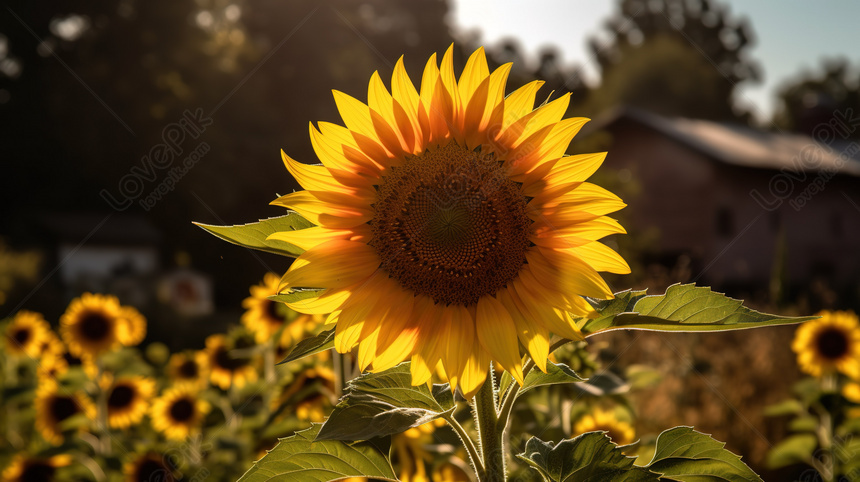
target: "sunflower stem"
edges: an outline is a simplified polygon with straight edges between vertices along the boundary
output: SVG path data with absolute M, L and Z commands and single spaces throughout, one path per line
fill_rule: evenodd
M 96 412 L 99 431 L 100 451 L 101 455 L 110 455 L 111 451 L 111 447 L 108 420 L 108 398 L 109 388 L 107 389 L 102 386 L 102 378 L 104 374 L 104 369 L 102 359 L 97 359 L 96 364 L 97 368 L 96 385 L 98 392 L 96 399 L 97 401 Z
M 460 439 L 470 458 L 470 461 L 477 474 L 483 473 L 484 467 L 479 453 L 472 439 L 461 424 L 454 418 L 453 413 L 443 414 L 443 418 L 453 429 Z
M 491 366 L 486 380 L 474 398 L 473 405 L 478 425 L 478 432 L 483 464 L 483 473 L 478 473 L 479 482 L 506 482 L 506 474 L 503 439 L 503 431 L 498 429 L 499 419 L 496 403 L 495 385 L 493 368 Z

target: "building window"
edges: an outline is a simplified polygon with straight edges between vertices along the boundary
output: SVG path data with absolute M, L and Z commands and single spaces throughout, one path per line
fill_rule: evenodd
M 722 207 L 717 210 L 716 217 L 716 230 L 718 235 L 726 237 L 732 236 L 734 233 L 734 215 L 730 208 L 726 207 Z

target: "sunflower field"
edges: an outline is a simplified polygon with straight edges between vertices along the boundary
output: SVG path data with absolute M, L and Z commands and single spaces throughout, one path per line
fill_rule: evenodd
M 854 312 L 838 311 L 791 317 L 754 311 L 740 301 L 695 284 L 673 284 L 660 295 L 640 290 L 612 291 L 601 273 L 628 275 L 631 266 L 602 238 L 627 232 L 612 215 L 626 206 L 618 196 L 590 181 L 607 153 L 564 154 L 587 118 L 567 117 L 569 95 L 535 105 L 541 80 L 509 88 L 510 63 L 490 71 L 483 47 L 473 51 L 457 77 L 452 45 L 439 60 L 432 54 L 416 84 L 399 60 L 387 85 L 377 72 L 370 77 L 366 103 L 336 90 L 333 97 L 344 124 L 310 124 L 310 140 L 319 160 L 300 163 L 282 151 L 283 163 L 303 189 L 277 197 L 272 204 L 285 210 L 284 215 L 237 226 L 198 225 L 207 232 L 234 244 L 295 259 L 285 273 L 266 273 L 242 304 L 243 313 L 227 332 L 206 336 L 203 349 L 172 352 L 157 340 L 144 345 L 149 325 L 142 312 L 111 294 L 79 293 L 56 320 L 25 306 L 2 322 L 2 430 L 7 441 L 0 456 L 3 481 L 340 481 L 344 480 L 423 481 L 762 480 L 743 458 L 712 437 L 687 424 L 639 434 L 637 399 L 658 383 L 662 374 L 643 363 L 612 371 L 598 355 L 605 333 L 629 331 L 706 333 L 799 324 L 791 347 L 806 378 L 797 381 L 794 397 L 767 407 L 765 413 L 791 433 L 768 451 L 768 468 L 805 464 L 811 480 L 857 480 L 860 463 L 860 323 Z

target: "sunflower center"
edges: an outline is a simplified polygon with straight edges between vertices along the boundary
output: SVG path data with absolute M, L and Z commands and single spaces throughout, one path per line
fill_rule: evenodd
M 283 323 L 284 319 L 283 315 L 279 311 L 279 303 L 274 302 L 270 300 L 266 300 L 264 308 L 265 312 L 270 320 L 277 323 Z
M 184 378 L 196 378 L 198 375 L 198 367 L 196 362 L 192 360 L 187 360 L 181 364 L 178 371 L 180 375 Z
M 114 408 L 122 408 L 128 406 L 133 400 L 135 395 L 135 391 L 132 387 L 125 385 L 118 385 L 112 390 L 108 399 L 108 406 Z
M 139 464 L 134 474 L 134 480 L 143 482 L 146 481 L 160 481 L 167 482 L 175 480 L 172 473 L 168 467 L 158 461 L 150 459 L 147 459 Z
M 49 411 L 53 419 L 57 422 L 61 422 L 74 415 L 79 411 L 78 406 L 72 398 L 68 397 L 59 396 L 54 398 L 51 402 Z
M 185 422 L 192 418 L 194 411 L 194 406 L 192 402 L 186 398 L 180 398 L 173 403 L 170 408 L 170 414 L 172 419 L 179 422 Z
M 108 319 L 101 313 L 92 312 L 85 315 L 80 322 L 80 331 L 81 335 L 89 340 L 98 341 L 104 339 L 109 332 L 110 324 Z
M 217 365 L 222 368 L 229 371 L 235 371 L 242 367 L 247 363 L 242 359 L 232 357 L 226 347 L 219 347 L 215 353 L 214 360 Z
M 527 201 L 518 184 L 509 179 L 495 155 L 468 150 L 453 142 L 447 146 L 407 159 L 403 165 L 392 169 L 379 186 L 372 225 L 372 238 L 369 244 L 376 249 L 382 261 L 382 267 L 405 288 L 429 296 L 438 303 L 468 305 L 475 304 L 484 295 L 493 294 L 515 278 L 525 262 L 525 254 L 530 244 L 531 221 L 527 215 Z
M 38 482 L 54 480 L 55 468 L 47 463 L 39 461 L 30 461 L 24 468 L 20 476 L 17 480 L 24 482 Z
M 817 349 L 820 354 L 826 358 L 831 360 L 835 360 L 840 358 L 847 354 L 849 348 L 847 339 L 845 335 L 841 330 L 830 328 L 820 333 L 816 340 Z
M 29 329 L 19 329 L 13 334 L 13 338 L 18 345 L 25 345 L 28 340 L 30 339 L 31 333 Z

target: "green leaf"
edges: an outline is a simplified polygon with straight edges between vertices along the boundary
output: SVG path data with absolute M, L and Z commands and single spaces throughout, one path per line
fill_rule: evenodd
M 281 480 L 288 480 L 298 482 L 327 482 L 349 477 L 365 476 L 387 480 L 397 480 L 389 461 L 377 445 L 367 442 L 348 443 L 333 440 L 319 441 L 315 440 L 321 428 L 321 424 L 314 424 L 310 429 L 298 432 L 293 436 L 280 439 L 278 444 L 261 459 L 255 463 L 239 480 L 239 482 L 251 482 Z
M 781 402 L 765 407 L 763 412 L 765 416 L 774 417 L 788 415 L 796 415 L 804 412 L 804 406 L 799 400 L 793 399 L 788 399 Z
M 660 473 L 663 480 L 688 481 L 714 480 L 737 481 L 758 481 L 762 479 L 742 462 L 740 457 L 725 449 L 725 444 L 714 439 L 708 435 L 696 431 L 689 427 L 675 427 L 661 433 L 657 439 L 654 457 L 647 467 L 654 473 Z
M 261 220 L 259 222 L 242 225 L 226 226 L 218 226 L 194 223 L 210 233 L 228 242 L 249 248 L 284 256 L 295 257 L 299 256 L 304 250 L 287 242 L 275 240 L 267 240 L 268 236 L 276 232 L 305 229 L 315 225 L 295 213 L 291 213 L 283 216 Z
M 788 425 L 789 430 L 793 432 L 815 432 L 819 429 L 820 421 L 817 417 L 810 415 L 801 415 L 790 421 Z
M 776 445 L 768 452 L 766 460 L 766 466 L 771 469 L 776 469 L 799 463 L 804 463 L 811 458 L 818 445 L 818 440 L 815 435 L 806 433 L 789 436 Z
M 723 294 L 714 292 L 707 287 L 698 287 L 693 284 L 676 284 L 669 287 L 664 295 L 642 296 L 643 292 L 626 291 L 616 295 L 616 299 L 597 304 L 596 308 L 600 314 L 597 318 L 584 321 L 582 331 L 588 336 L 607 331 L 622 329 L 689 332 L 735 330 L 775 325 L 800 323 L 817 317 L 785 317 L 761 313 L 743 306 L 742 301 L 727 297 Z
M 452 394 L 447 385 L 435 385 L 432 390 L 425 384 L 412 387 L 409 361 L 382 372 L 364 374 L 350 381 L 344 396 L 338 403 L 318 434 L 318 440 L 367 440 L 373 438 L 396 434 L 431 421 L 451 412 L 456 408 Z
M 548 482 L 607 481 L 656 481 L 660 478 L 646 469 L 634 465 L 635 457 L 628 457 L 602 432 L 589 432 L 572 439 L 564 440 L 555 445 L 532 437 L 526 444 L 524 453 L 516 456 L 541 474 L 544 480 Z
M 519 389 L 519 394 L 521 394 L 535 388 L 542 386 L 581 382 L 585 381 L 567 365 L 562 363 L 557 364 L 547 361 L 547 374 L 536 368 L 532 369 L 524 378 L 523 386 Z M 514 380 L 506 370 L 501 376 L 499 388 L 500 393 L 505 393 Z
M 296 360 L 327 350 L 334 347 L 335 328 L 324 331 L 315 336 L 303 339 L 299 342 L 279 364 L 287 363 Z

